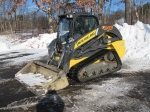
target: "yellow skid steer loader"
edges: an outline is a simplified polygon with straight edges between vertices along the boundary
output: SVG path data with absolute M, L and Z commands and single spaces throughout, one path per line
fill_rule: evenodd
M 106 74 L 110 74 L 119 70 L 120 70 L 122 65 L 121 60 L 125 53 L 125 44 L 120 33 L 116 27 L 111 25 L 100 25 L 96 16 L 85 13 L 72 13 L 59 16 L 57 38 L 52 41 L 48 47 L 48 59 L 47 63 L 43 63 L 38 61 L 34 61 L 30 62 L 15 75 L 15 78 L 33 92 L 38 95 L 44 95 L 49 91 L 58 90 L 62 89 L 69 85 L 67 77 L 71 78 L 80 82 L 84 82 Z

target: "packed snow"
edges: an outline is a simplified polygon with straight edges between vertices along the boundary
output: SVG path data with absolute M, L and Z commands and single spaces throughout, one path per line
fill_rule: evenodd
M 45 94 L 47 91 L 48 90 L 44 87 L 48 86 L 46 85 L 52 81 L 52 77 L 50 76 L 46 78 L 44 77 L 45 76 L 39 73 L 27 73 L 25 74 L 20 73 L 16 74 L 16 79 L 18 80 L 27 86 L 27 88 L 32 89 L 34 89 L 34 91 L 39 92 L 44 91 Z
M 54 40 L 56 37 L 56 33 L 52 33 L 54 34 L 41 34 L 37 37 L 33 37 L 30 39 L 29 39 L 25 42 L 19 45 L 12 47 L 12 49 L 28 48 L 35 49 L 35 48 L 42 49 L 46 49 L 53 39 Z
M 89 108 L 92 108 L 91 105 L 98 106 L 99 108 L 103 108 L 103 106 L 117 106 L 120 102 L 121 101 L 117 98 L 119 97 L 127 95 L 130 90 L 134 88 L 136 84 L 127 83 L 124 78 L 111 78 L 108 80 L 104 81 L 103 80 L 101 85 L 97 84 L 97 85 L 94 84 L 90 85 L 86 85 L 85 88 L 92 88 L 90 89 L 83 89 L 75 92 L 77 93 L 72 97 L 67 96 L 63 96 L 66 97 L 71 100 L 72 99 L 76 99 L 78 102 L 76 102 L 76 107 L 77 105 L 78 109 L 77 111 L 82 112 L 86 110 L 86 111 L 90 111 Z M 80 101 L 84 103 L 81 104 L 78 104 Z M 87 109 L 85 106 L 89 106 L 88 107 Z M 82 108 L 84 107 L 85 107 L 86 108 Z
M 39 73 L 36 74 L 32 73 L 23 74 L 19 73 L 19 75 L 18 73 L 16 77 L 20 80 L 24 82 L 24 83 L 29 85 L 31 87 L 35 86 L 39 86 L 43 87 L 47 85 L 46 84 L 52 80 L 50 76 L 49 79 L 44 78 L 44 75 L 43 75 Z
M 144 59 L 143 58 L 150 60 L 150 51 L 149 53 L 150 49 L 150 25 L 146 24 L 141 23 L 143 22 L 138 21 L 135 25 L 129 25 L 126 23 L 123 24 L 123 26 L 121 26 L 117 24 L 114 25 L 118 28 L 122 35 L 124 40 L 125 40 L 126 46 L 126 53 L 124 58 L 128 59 L 129 58 L 133 59 L 137 58 L 140 59 L 138 58 L 142 59 L 140 58 Z
M 29 39 L 25 40 L 26 41 L 19 44 L 15 44 L 21 41 L 20 38 L 16 38 L 14 43 L 16 43 L 12 45 L 12 39 L 8 40 L 9 39 L 5 36 L 0 36 L 0 42 L 2 50 L 1 48 L 0 53 L 6 51 L 18 50 L 23 49 L 46 49 L 51 42 L 52 40 L 56 38 L 56 33 L 52 33 L 54 34 L 41 34 L 37 37 L 33 37 Z
M 38 37 L 34 37 L 27 39 L 23 40 L 23 42 L 22 42 L 21 38 L 16 37 L 16 39 L 15 40 L 7 36 L 3 35 L 0 36 L 0 45 L 1 43 L 0 56 L 1 62 L 7 62 L 7 64 L 5 64 L 5 66 L 10 65 L 14 65 L 18 63 L 19 64 L 24 62 L 28 62 L 33 60 L 37 60 L 44 56 L 45 56 L 49 53 L 47 53 L 47 48 L 49 44 L 50 44 L 52 40 L 56 38 L 56 33 L 52 33 L 54 34 L 39 34 L 39 36 Z M 29 55 L 26 55 L 27 54 Z M 14 58 L 11 58 L 12 57 Z

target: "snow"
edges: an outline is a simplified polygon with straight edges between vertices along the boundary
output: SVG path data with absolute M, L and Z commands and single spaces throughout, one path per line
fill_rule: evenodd
M 9 46 L 7 45 L 11 45 L 11 42 L 9 42 L 13 40 L 12 39 L 5 35 L 0 35 L 0 43 L 1 47 L 0 52 L 1 52 L 5 51 L 9 49 Z
M 1 64 L 1 68 L 2 66 L 4 67 L 14 65 L 18 64 L 17 65 L 29 62 L 35 60 L 40 60 L 41 58 L 42 57 L 47 56 L 48 53 L 46 49 L 20 49 L 19 51 L 17 50 L 11 50 L 11 53 L 9 50 L 9 52 L 7 51 L 0 53 L 0 60 L 2 63 L 6 63 L 2 65 Z
M 47 48 L 49 44 L 50 44 L 52 40 L 56 38 L 57 33 L 54 33 L 50 34 L 39 34 L 39 36 L 37 37 L 33 37 L 29 39 L 24 40 L 25 42 L 18 43 L 21 41 L 20 38 L 17 37 L 15 40 L 5 35 L 1 35 L 0 38 L 0 43 L 1 47 L 0 52 L 0 56 L 1 62 L 7 62 L 7 64 L 5 64 L 5 66 L 10 65 L 21 64 L 19 63 L 28 62 L 33 60 L 37 60 L 44 56 L 47 56 Z M 13 57 L 15 58 L 10 58 Z M 5 60 L 3 59 L 6 58 Z M 27 54 L 29 55 L 26 55 Z
M 8 44 L 6 44 L 2 42 L 0 42 L 1 47 L 1 51 L 5 51 L 5 50 L 9 49 L 7 45 Z
M 37 37 L 33 37 L 30 39 L 29 39 L 25 42 L 19 45 L 12 47 L 12 49 L 28 48 L 34 49 L 35 48 L 42 49 L 46 49 L 51 42 L 52 40 L 56 38 L 56 34 L 58 33 L 55 33 L 51 34 L 41 34 Z
M 20 45 L 13 47 L 13 49 L 16 49 L 20 47 L 26 46 L 28 48 L 33 48 L 46 49 L 51 42 L 52 40 L 56 38 L 56 33 L 52 33 L 54 34 L 41 34 L 37 37 L 33 37 L 30 39 L 29 39 L 24 43 L 23 43 Z
M 137 59 L 139 58 L 133 59 L 127 58 L 123 58 L 125 59 L 122 59 L 122 65 L 123 63 L 121 70 L 118 71 L 118 73 L 129 73 L 129 74 L 134 72 L 135 74 L 136 72 L 149 71 L 150 69 L 149 70 L 150 67 L 150 60 L 141 58 Z
M 134 89 L 137 85 L 139 81 L 132 77 L 125 78 L 125 77 L 113 77 L 107 79 L 102 78 L 102 80 L 93 82 L 92 84 L 90 83 L 83 86 L 84 85 L 75 85 L 83 87 L 83 88 L 72 92 L 73 95 L 69 95 L 71 94 L 62 97 L 62 98 L 65 102 L 69 101 L 70 103 L 74 104 L 71 109 L 69 107 L 68 110 L 70 111 L 74 110 L 78 112 L 86 112 L 84 111 L 91 112 L 97 112 L 97 110 L 101 112 L 109 110 L 108 108 L 109 106 L 111 110 L 111 107 L 119 107 L 122 105 L 124 106 L 122 107 L 127 107 L 127 108 L 132 105 L 136 98 L 128 97 L 130 91 Z M 144 109 L 149 111 L 149 107 L 145 105 Z M 141 102 L 140 101 L 139 106 L 142 106 Z M 105 110 L 106 109 L 108 110 Z M 94 111 L 91 111 L 92 110 Z
M 56 38 L 57 33 L 52 33 L 54 34 L 41 34 L 37 37 L 33 37 L 29 39 L 28 38 L 25 42 L 18 44 L 20 40 L 20 38 L 16 38 L 16 39 L 14 43 L 15 44 L 12 44 L 12 40 L 10 37 L 8 41 L 8 39 L 7 36 L 2 35 L 1 37 L 0 35 L 0 42 L 2 50 L 1 48 L 0 53 L 5 52 L 3 51 L 8 51 L 24 49 L 47 49 L 48 45 L 50 44 L 52 40 Z
M 19 73 L 16 74 L 15 78 L 21 82 L 21 83 L 26 85 L 27 87 L 28 88 L 33 90 L 37 92 L 45 91 L 43 92 L 46 93 L 47 91 L 48 90 L 44 87 L 48 86 L 46 85 L 52 81 L 52 77 L 50 76 L 45 78 L 45 76 L 39 73 L 31 73 L 23 74 L 19 72 Z
M 135 87 L 135 84 L 133 84 L 125 82 L 125 79 L 123 78 L 110 78 L 109 80 L 104 81 L 103 80 L 101 85 L 99 84 L 95 85 L 97 84 L 86 85 L 85 87 L 87 88 L 91 88 L 93 89 L 86 91 L 88 90 L 84 89 L 79 92 L 82 92 L 80 93 L 84 95 L 80 96 L 84 99 L 88 100 L 89 102 L 93 101 L 91 102 L 97 101 L 97 99 L 101 99 L 104 98 L 106 99 L 102 101 L 101 104 L 102 105 L 107 105 L 105 104 L 110 102 L 106 100 L 107 98 L 112 97 L 114 97 L 111 99 L 115 101 L 113 98 L 122 96 L 126 95 L 129 91 Z M 115 106 L 118 102 L 116 102 L 118 101 L 114 102 Z M 112 102 L 114 101 L 111 101 L 112 106 L 113 105 Z M 86 97 L 89 96 L 91 97 Z
M 132 59 L 136 59 L 136 58 L 138 59 L 143 58 L 141 59 L 146 59 L 150 60 L 150 52 L 149 54 L 150 48 L 150 25 L 146 24 L 141 23 L 143 22 L 138 21 L 135 25 L 129 25 L 126 23 L 123 24 L 123 26 L 121 26 L 117 24 L 114 25 L 118 28 L 122 35 L 124 40 L 125 40 L 126 46 L 126 53 L 124 58 L 129 59 L 129 58 Z
M 44 75 L 43 75 L 39 73 L 36 74 L 32 73 L 24 74 L 18 73 L 20 74 L 17 74 L 16 78 L 17 78 L 22 81 L 26 84 L 27 84 L 31 87 L 33 87 L 37 86 L 43 88 L 45 87 L 47 83 L 48 83 L 52 80 L 50 76 L 49 79 L 44 78 Z

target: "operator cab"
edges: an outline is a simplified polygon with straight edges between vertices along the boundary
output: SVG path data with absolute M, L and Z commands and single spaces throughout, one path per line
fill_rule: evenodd
M 59 36 L 58 37 L 62 43 L 65 42 L 70 33 L 71 25 L 71 21 L 73 20 L 66 18 L 60 18 L 59 25 Z
M 57 42 L 58 51 L 62 52 L 62 51 L 64 47 L 64 45 L 63 44 L 68 42 L 69 38 L 74 37 L 76 36 L 74 35 L 80 34 L 82 36 L 88 33 L 94 29 L 99 25 L 98 20 L 94 15 L 90 15 L 87 13 L 73 13 L 69 14 L 61 15 L 59 16 L 58 31 L 59 29 L 57 36 L 58 41 Z M 72 39 L 76 40 L 75 38 Z

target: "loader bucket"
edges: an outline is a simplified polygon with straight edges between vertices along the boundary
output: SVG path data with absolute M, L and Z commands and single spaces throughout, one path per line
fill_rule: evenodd
M 64 88 L 69 85 L 66 75 L 63 71 L 52 65 L 48 65 L 40 62 L 38 61 L 33 61 L 31 62 L 30 62 L 23 68 L 17 73 L 15 74 L 15 78 L 25 86 L 32 92 L 37 95 L 43 95 L 47 93 L 48 91 L 59 90 Z

